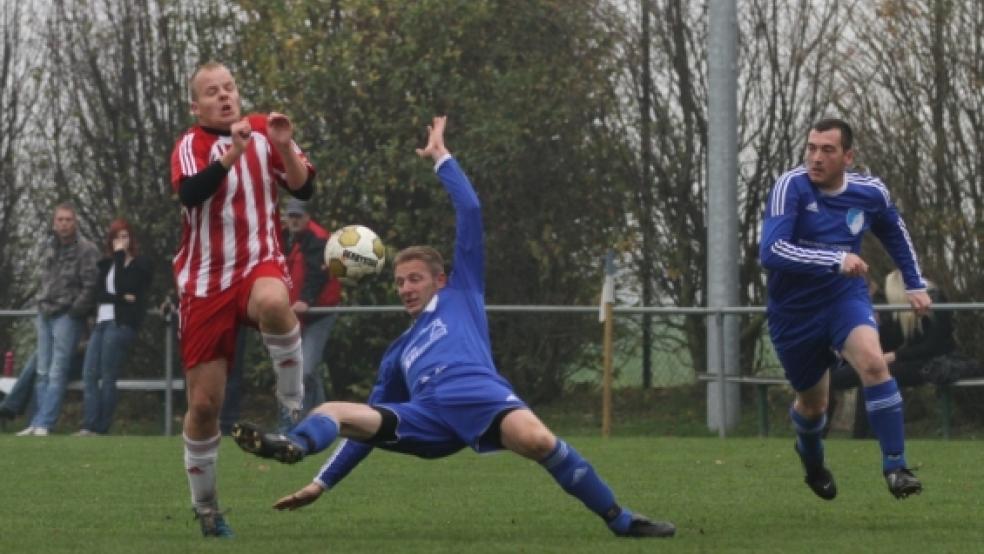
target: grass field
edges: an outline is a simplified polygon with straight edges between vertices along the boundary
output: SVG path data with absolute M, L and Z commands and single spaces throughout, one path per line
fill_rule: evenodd
M 984 448 L 979 441 L 910 441 L 909 458 L 927 487 L 923 495 L 901 502 L 890 497 L 880 476 L 876 442 L 836 439 L 827 442 L 828 458 L 839 483 L 840 495 L 834 502 L 819 501 L 803 484 L 790 439 L 618 437 L 606 440 L 579 435 L 566 438 L 591 460 L 624 504 L 654 517 L 672 519 L 679 527 L 677 538 L 648 541 L 614 539 L 597 518 L 566 494 L 536 465 L 509 454 L 479 456 L 467 451 L 443 460 L 428 461 L 382 452 L 373 453 L 349 478 L 315 504 L 295 513 L 278 513 L 269 508 L 273 500 L 308 482 L 322 461 L 320 455 L 295 466 L 272 465 L 239 452 L 231 441 L 224 439 L 219 461 L 221 499 L 237 538 L 231 541 L 203 540 L 191 515 L 178 438 L 128 436 L 88 438 L 64 436 L 21 438 L 0 435 L 0 482 L 2 486 L 0 551 L 7 553 L 57 552 L 142 553 L 190 552 L 283 553 L 332 552 L 606 552 L 965 552 L 980 551 L 984 542 L 984 493 L 980 471 Z

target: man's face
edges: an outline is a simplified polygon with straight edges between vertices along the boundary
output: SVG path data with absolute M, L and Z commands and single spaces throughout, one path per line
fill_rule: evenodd
M 395 267 L 395 282 L 399 296 L 407 312 L 412 318 L 416 318 L 423 310 L 431 300 L 438 290 L 444 287 L 446 283 L 446 275 L 442 272 L 435 276 L 428 265 L 422 260 L 411 259 L 400 264 Z
M 288 214 L 286 220 L 289 232 L 294 233 L 298 233 L 306 228 L 310 218 L 308 214 Z
M 239 92 L 236 83 L 228 69 L 224 67 L 201 70 L 195 77 L 193 83 L 195 97 L 191 104 L 191 110 L 200 125 L 222 130 L 229 130 L 232 124 L 241 120 Z
M 823 189 L 837 189 L 843 184 L 843 175 L 847 167 L 853 163 L 854 151 L 850 150 L 845 151 L 842 145 L 841 130 L 835 128 L 824 131 L 810 130 L 805 153 L 805 163 L 810 180 L 819 187 Z
M 75 236 L 77 228 L 77 222 L 75 213 L 70 210 L 62 209 L 56 209 L 53 220 L 53 228 L 54 232 L 59 239 L 63 241 L 67 241 L 71 239 Z

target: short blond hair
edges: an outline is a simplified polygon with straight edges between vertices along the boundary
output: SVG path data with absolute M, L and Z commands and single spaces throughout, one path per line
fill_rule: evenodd
M 428 246 L 417 245 L 405 248 L 398 252 L 393 261 L 394 268 L 403 263 L 414 260 L 418 260 L 424 262 L 431 271 L 432 275 L 437 276 L 444 273 L 444 261 L 442 256 L 435 248 Z
M 229 70 L 226 65 L 218 61 L 210 60 L 198 66 L 189 78 L 188 82 L 189 102 L 197 100 L 197 92 L 195 89 L 195 81 L 197 77 L 201 72 L 219 69 L 224 69 Z

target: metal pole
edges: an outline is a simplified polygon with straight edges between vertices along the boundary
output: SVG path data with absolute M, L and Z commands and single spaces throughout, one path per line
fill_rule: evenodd
M 707 257 L 707 305 L 714 310 L 738 304 L 738 277 L 737 153 L 737 13 L 735 0 L 715 0 L 708 3 L 708 98 Z M 738 318 L 719 319 L 707 322 L 707 366 L 728 374 L 738 374 Z M 740 411 L 740 391 L 738 386 L 717 381 L 718 392 L 708 386 L 708 426 L 721 428 L 736 426 Z M 726 390 L 732 399 L 714 403 L 716 394 L 724 395 Z M 719 406 L 722 410 L 729 404 L 731 412 L 714 413 Z
M 603 438 L 610 437 L 612 414 L 612 384 L 613 362 L 613 334 L 614 320 L 612 307 L 612 303 L 606 302 L 604 307 L 606 315 L 604 326 L 603 355 L 603 389 L 602 434 Z
M 173 408 L 173 382 L 172 380 L 173 374 L 174 340 L 172 322 L 172 316 L 170 312 L 164 316 L 165 342 L 165 407 L 164 436 L 171 436 L 172 432 Z
M 718 398 L 721 417 L 718 422 L 718 433 L 720 438 L 726 438 L 726 428 L 724 415 L 727 414 L 727 395 L 725 369 L 722 364 L 717 367 L 718 387 Z M 714 316 L 715 324 L 718 330 L 716 347 L 719 361 L 724 361 L 725 340 L 724 335 L 724 321 L 725 315 L 719 312 Z

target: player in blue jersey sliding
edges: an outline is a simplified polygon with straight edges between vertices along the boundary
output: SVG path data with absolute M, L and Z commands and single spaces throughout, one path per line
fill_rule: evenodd
M 885 186 L 877 178 L 847 171 L 854 161 L 853 131 L 845 121 L 827 118 L 814 125 L 807 136 L 805 164 L 782 175 L 774 185 L 767 202 L 760 243 L 760 262 L 768 272 L 768 325 L 773 344 L 796 396 L 789 413 L 797 433 L 796 449 L 806 472 L 805 482 L 817 496 L 829 500 L 836 496 L 836 483 L 825 463 L 821 435 L 825 425 L 830 367 L 842 358 L 859 372 L 870 424 L 882 450 L 882 470 L 890 492 L 899 499 L 921 492 L 922 485 L 905 464 L 902 398 L 879 345 L 878 329 L 864 276 L 869 266 L 859 255 L 864 232 L 874 232 L 903 274 L 909 302 L 919 315 L 926 313 L 931 303 L 909 234 Z
M 394 260 L 395 283 L 401 300 L 412 321 L 410 327 L 387 348 L 380 365 L 377 381 L 366 404 L 330 402 L 321 405 L 285 435 L 266 433 L 250 423 L 238 423 L 232 433 L 238 445 L 247 452 L 289 464 L 327 448 L 340 434 L 344 439 L 311 484 L 275 503 L 274 508 L 294 510 L 313 502 L 344 478 L 375 447 L 430 459 L 443 457 L 469 447 L 481 453 L 505 448 L 541 464 L 565 490 L 602 518 L 615 535 L 629 537 L 669 537 L 675 534 L 674 524 L 650 520 L 619 506 L 610 488 L 575 449 L 554 435 L 532 412 L 497 371 L 493 362 L 484 302 L 484 242 L 480 204 L 471 184 L 443 143 L 446 117 L 436 117 L 429 129 L 428 143 L 416 154 L 434 160 L 437 175 L 450 196 L 457 217 L 453 272 L 447 277 L 441 255 L 429 246 L 413 246 L 400 251 Z

